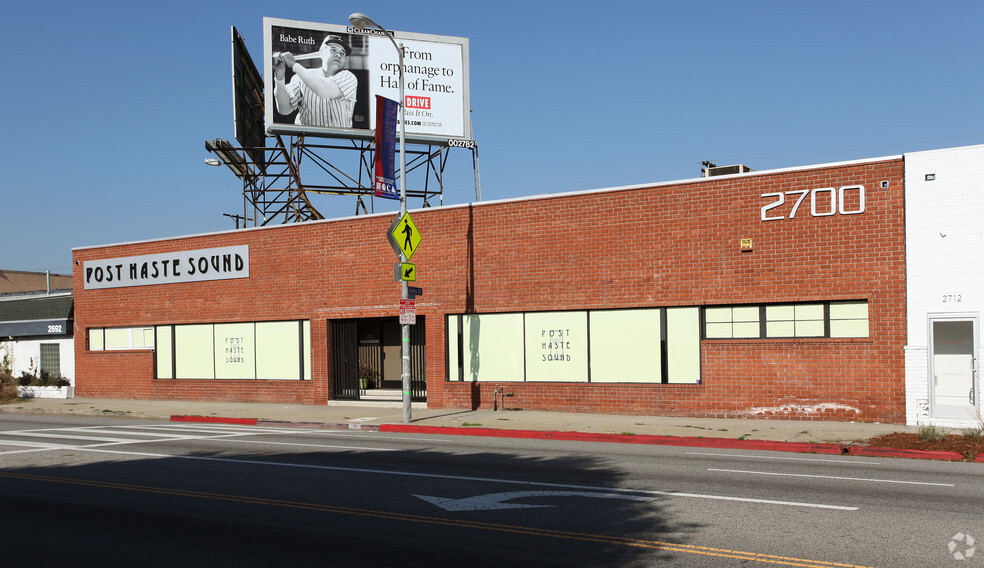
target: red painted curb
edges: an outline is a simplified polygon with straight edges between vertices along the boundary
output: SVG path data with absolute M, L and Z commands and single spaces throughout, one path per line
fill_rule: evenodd
M 956 452 L 945 451 L 913 450 L 875 447 L 856 447 L 852 446 L 847 448 L 847 453 L 851 455 L 873 457 L 890 457 L 905 458 L 928 459 L 954 461 L 964 460 L 964 456 Z
M 555 431 L 521 430 L 397 424 L 367 425 L 345 425 L 313 424 L 308 427 L 346 427 L 350 429 L 376 430 L 383 432 L 492 437 L 633 444 L 775 451 L 820 454 L 847 454 L 857 456 L 926 459 L 952 461 L 960 461 L 965 458 L 958 452 L 913 450 L 875 447 L 847 446 L 841 444 L 773 441 L 769 440 L 744 440 L 727 438 L 616 434 Z M 246 425 L 258 425 L 258 419 L 171 415 L 170 420 L 176 422 L 220 423 Z M 984 464 L 984 452 L 973 461 Z
M 257 425 L 257 419 L 243 418 L 230 418 L 216 417 L 194 416 L 180 416 L 172 415 L 169 421 L 178 422 L 216 423 L 247 425 Z
M 609 434 L 596 434 L 576 432 L 549 431 L 508 430 L 481 428 L 472 428 L 384 424 L 380 426 L 380 432 L 411 433 L 474 436 L 492 436 L 510 438 L 540 439 L 659 445 L 780 451 L 803 453 L 844 454 L 844 447 L 839 444 L 829 444 L 759 440 L 743 440 L 723 438 L 682 437 L 672 436 Z

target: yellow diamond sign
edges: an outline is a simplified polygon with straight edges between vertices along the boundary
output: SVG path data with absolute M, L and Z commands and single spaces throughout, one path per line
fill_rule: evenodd
M 391 226 L 387 236 L 393 249 L 398 255 L 402 254 L 406 262 L 409 261 L 416 250 L 421 240 L 421 236 L 408 212 L 397 218 Z

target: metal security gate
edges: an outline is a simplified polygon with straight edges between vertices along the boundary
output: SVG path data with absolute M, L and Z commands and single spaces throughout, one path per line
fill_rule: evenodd
M 426 402 L 426 330 L 423 317 L 417 317 L 415 325 L 410 325 L 410 337 L 411 341 L 410 360 L 410 371 L 411 401 L 416 402 Z
M 333 373 L 333 399 L 358 399 L 360 394 L 359 388 L 357 324 L 357 320 L 338 320 L 329 322 L 332 345 Z
M 356 320 L 333 320 L 328 322 L 331 340 L 331 351 L 333 376 L 332 399 L 344 399 L 357 400 L 368 394 L 360 382 L 360 366 L 364 367 L 379 380 L 369 387 L 382 387 L 396 394 L 401 390 L 402 363 L 399 358 L 400 328 L 395 318 L 376 318 Z M 415 325 L 410 326 L 410 397 L 413 402 L 426 402 L 426 330 L 423 317 L 417 317 Z M 391 365 L 382 363 L 384 359 Z

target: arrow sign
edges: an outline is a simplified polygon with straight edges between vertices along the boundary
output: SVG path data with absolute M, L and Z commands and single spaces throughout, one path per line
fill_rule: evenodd
M 401 263 L 402 279 L 404 281 L 416 281 L 415 264 L 409 263 Z
M 414 496 L 437 506 L 449 512 L 487 510 L 494 510 L 528 508 L 539 508 L 554 507 L 554 505 L 546 505 L 511 503 L 504 502 L 514 499 L 533 497 L 582 497 L 612 499 L 646 502 L 653 501 L 654 497 L 648 497 L 610 493 L 567 491 L 520 491 L 518 492 L 510 492 L 494 493 L 459 499 L 418 495 Z

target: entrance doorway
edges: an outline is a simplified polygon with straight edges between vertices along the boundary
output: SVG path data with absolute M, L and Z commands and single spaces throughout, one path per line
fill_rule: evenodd
M 332 368 L 334 372 L 333 399 L 368 400 L 402 400 L 402 359 L 401 354 L 402 330 L 398 318 L 367 318 L 352 320 L 329 320 L 332 340 L 329 351 L 332 356 Z M 411 402 L 426 402 L 426 364 L 425 323 L 423 317 L 417 316 L 415 325 L 410 326 L 410 368 Z
M 970 418 L 977 419 L 980 407 L 980 388 L 977 369 L 978 322 L 976 318 L 948 318 L 930 318 L 930 382 L 931 410 L 933 418 L 944 418 L 965 420 Z

